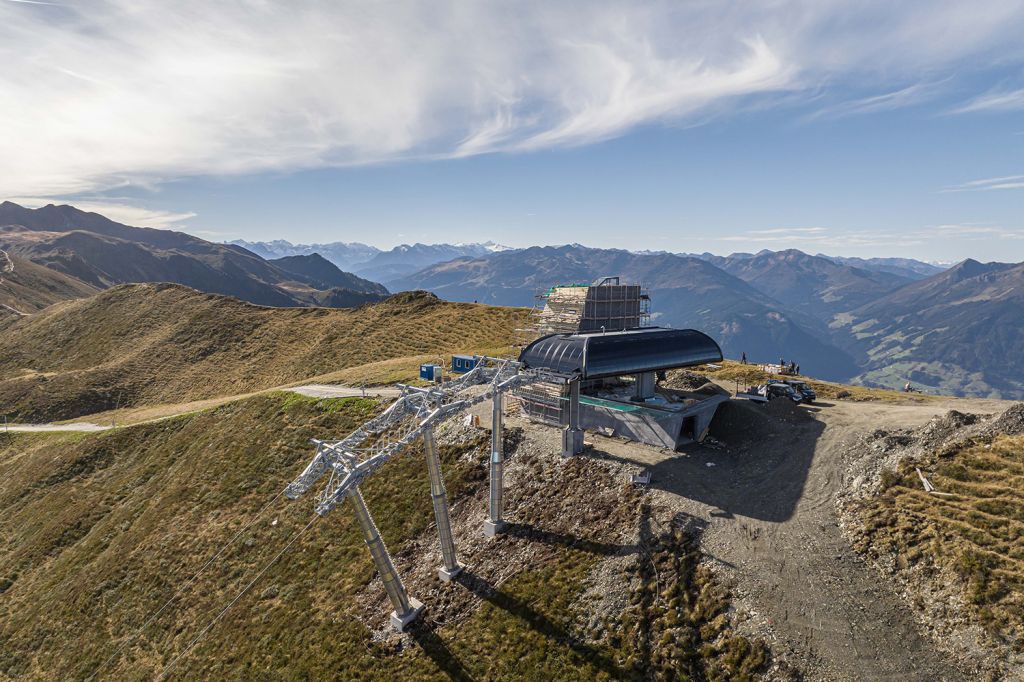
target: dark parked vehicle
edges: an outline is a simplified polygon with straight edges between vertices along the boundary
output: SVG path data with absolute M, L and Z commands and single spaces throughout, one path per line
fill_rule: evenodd
M 758 388 L 758 393 L 763 396 L 768 400 L 772 400 L 778 398 L 786 398 L 791 400 L 796 403 L 802 402 L 803 398 L 792 386 L 782 382 L 770 382 Z
M 799 380 L 785 380 L 784 383 L 793 388 L 803 398 L 803 402 L 812 403 L 816 400 L 816 393 L 806 382 Z

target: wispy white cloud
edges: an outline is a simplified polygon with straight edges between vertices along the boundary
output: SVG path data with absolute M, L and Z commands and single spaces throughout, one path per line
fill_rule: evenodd
M 1009 228 L 997 225 L 980 223 L 965 223 L 961 224 L 945 224 L 932 227 L 919 232 L 923 236 L 935 236 L 937 232 L 943 239 L 984 240 L 1009 239 L 1016 240 L 1024 239 L 1024 230 Z
M 940 192 L 959 192 L 1003 190 L 1012 189 L 1020 189 L 1024 188 L 1024 175 L 1013 175 L 1008 176 L 989 178 L 970 181 L 959 185 L 943 188 Z
M 745 234 L 751 235 L 803 235 L 824 233 L 827 232 L 827 228 L 821 227 L 803 227 L 799 228 L 776 228 L 750 231 Z
M 950 82 L 949 77 L 938 82 L 914 84 L 900 89 L 868 97 L 844 101 L 824 107 L 805 116 L 803 120 L 833 119 L 892 110 L 913 106 L 931 100 L 940 94 L 944 85 Z
M 1024 89 L 990 92 L 979 96 L 954 109 L 950 113 L 957 114 L 994 111 L 1007 111 L 1024 110 Z
M 750 231 L 740 234 L 721 237 L 716 241 L 746 244 L 745 251 L 757 248 L 770 248 L 774 249 L 795 248 L 805 250 L 828 248 L 855 249 L 869 247 L 883 247 L 887 249 L 898 247 L 921 246 L 940 238 L 944 241 L 989 241 L 1002 239 L 1015 240 L 1024 239 L 1024 229 L 1017 229 L 985 223 L 965 223 L 929 226 L 903 231 L 871 230 L 831 230 L 823 227 L 807 228 L 784 228 Z
M 1018 0 L 914 0 L 906 3 L 781 0 L 736 10 L 727 3 L 626 3 L 603 0 L 580 2 L 467 3 L 460 0 L 290 3 L 129 0 L 98 0 L 88 3 L 0 2 L 0 159 L 0 196 L 50 196 L 108 189 L 125 183 L 154 185 L 168 179 L 463 156 L 580 145 L 611 138 L 645 124 L 692 125 L 729 112 L 812 99 L 828 88 L 850 82 L 877 87 L 882 94 L 845 105 L 848 111 L 872 112 L 916 102 L 937 78 L 959 64 L 1021 60 L 1024 7 Z

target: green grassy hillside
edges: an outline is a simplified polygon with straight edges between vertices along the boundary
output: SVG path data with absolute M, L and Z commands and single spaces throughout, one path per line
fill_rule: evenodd
M 418 361 L 437 360 L 452 352 L 503 352 L 526 310 L 444 302 L 426 293 L 407 293 L 355 310 L 262 307 L 168 283 L 118 286 L 90 298 L 54 306 L 36 315 L 6 322 L 0 337 L 0 410 L 16 420 L 33 421 L 64 419 L 126 406 L 178 403 L 255 391 L 377 362 L 406 358 L 402 371 L 412 374 Z
M 400 569 L 431 610 L 408 639 L 382 628 L 383 601 L 370 558 L 346 505 L 316 523 L 175 668 L 173 679 L 341 679 L 345 680 L 542 679 L 752 679 L 766 662 L 764 645 L 731 634 L 727 594 L 699 564 L 694 539 L 680 530 L 651 526 L 650 510 L 630 488 L 607 487 L 600 462 L 522 454 L 509 462 L 531 472 L 510 492 L 509 505 L 521 532 L 488 542 L 478 538 L 464 582 L 443 586 L 424 562 L 424 552 L 435 545 L 428 484 L 422 459 L 411 455 L 388 463 L 362 489 Z M 317 401 L 273 393 L 188 416 L 83 437 L 23 435 L 0 442 L 0 679 L 85 679 L 102 666 L 99 679 L 150 680 L 174 660 L 222 607 L 312 518 L 312 500 L 279 501 L 135 641 L 127 639 L 300 470 L 311 453 L 308 438 L 343 433 L 380 408 L 364 399 Z M 476 538 L 485 507 L 487 434 L 483 430 L 441 450 L 455 518 L 469 517 Z M 592 569 L 612 556 L 626 560 L 611 587 L 621 592 L 621 605 L 580 629 L 580 598 Z M 630 528 L 640 530 L 640 549 L 609 542 Z M 586 535 L 572 538 L 572 524 L 586 518 Z M 468 531 L 457 525 L 457 542 L 466 549 Z M 132 641 L 111 662 L 103 664 L 125 641 Z

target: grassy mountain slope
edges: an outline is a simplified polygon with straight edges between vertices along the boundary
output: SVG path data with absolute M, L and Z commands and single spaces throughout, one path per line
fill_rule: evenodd
M 0 246 L 11 253 L 67 274 L 98 288 L 133 282 L 175 282 L 207 292 L 235 296 L 257 304 L 281 306 L 314 305 L 318 303 L 316 292 L 308 283 L 298 286 L 281 286 L 293 281 L 295 277 L 240 246 L 211 243 L 181 232 L 121 225 L 98 214 L 81 211 L 71 206 L 47 206 L 33 210 L 5 201 L 0 206 Z M 358 292 L 382 294 L 376 286 L 362 287 L 357 277 L 350 280 Z
M 392 289 L 424 288 L 452 300 L 475 300 L 502 305 L 532 305 L 535 293 L 557 283 L 589 282 L 606 275 L 620 275 L 650 287 L 655 324 L 702 329 L 717 339 L 728 356 L 737 357 L 745 351 L 752 360 L 777 361 L 780 356 L 797 359 L 805 370 L 823 378 L 845 379 L 857 372 L 851 357 L 828 342 L 826 329 L 812 317 L 788 311 L 782 304 L 702 259 L 666 254 L 636 254 L 622 250 L 594 249 L 572 245 L 557 247 L 535 247 L 512 253 L 500 253 L 484 258 L 463 258 L 426 268 L 415 275 L 389 284 Z
M 843 317 L 837 325 L 836 338 L 851 351 L 867 358 L 859 381 L 898 388 L 908 380 L 919 386 L 949 393 L 1010 398 L 1024 398 L 1024 361 L 1018 351 L 1024 341 L 1024 264 L 982 263 L 968 260 L 946 271 L 904 287 Z
M 0 250 L 0 319 L 8 314 L 33 313 L 59 301 L 90 296 L 97 292 L 96 288 L 67 275 L 16 257 L 11 257 L 4 251 Z
M 582 458 L 566 463 L 557 457 L 515 456 L 508 465 L 521 470 L 508 494 L 509 511 L 519 514 L 521 531 L 487 542 L 478 531 L 486 503 L 487 433 L 442 444 L 441 452 L 461 555 L 469 567 L 457 583 L 441 584 L 436 577 L 429 487 L 422 459 L 412 455 L 391 461 L 361 487 L 410 590 L 429 604 L 426 619 L 403 641 L 385 627 L 381 585 L 347 504 L 314 524 L 174 669 L 173 679 L 515 679 L 617 680 L 668 679 L 751 680 L 765 664 L 764 646 L 733 634 L 726 596 L 683 534 L 650 529 L 649 511 L 632 488 L 606 485 L 609 465 Z M 207 412 L 82 438 L 24 436 L 0 443 L 0 678 L 84 679 L 101 667 L 99 679 L 152 679 L 174 661 L 211 620 L 313 517 L 311 500 L 278 501 L 189 588 L 188 579 L 282 489 L 310 454 L 309 438 L 344 433 L 380 408 L 367 400 L 315 401 L 277 394 L 238 402 Z M 595 599 L 579 599 L 597 565 L 620 566 L 613 582 L 622 604 L 596 617 L 585 611 Z M 186 591 L 136 638 L 131 637 L 183 585 Z M 631 544 L 616 544 L 638 533 L 642 554 Z
M 169 284 L 118 286 L 90 298 L 56 305 L 34 316 L 5 322 L 0 338 L 0 403 L 10 415 L 24 421 L 68 418 L 121 406 L 173 403 L 253 391 L 374 362 L 428 354 L 434 358 L 455 351 L 498 351 L 507 345 L 524 310 L 442 302 L 428 294 L 405 294 L 356 310 L 262 307 Z

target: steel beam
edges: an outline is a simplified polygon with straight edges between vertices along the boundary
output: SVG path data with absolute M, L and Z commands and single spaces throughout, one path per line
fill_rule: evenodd
M 409 597 L 362 496 L 358 486 L 352 486 L 347 496 L 351 502 L 365 540 L 381 578 L 386 592 L 394 608 L 390 618 L 391 625 L 401 633 L 408 624 L 415 620 L 423 609 L 422 603 Z
M 563 446 L 562 453 L 563 457 L 571 457 L 583 451 L 583 430 L 579 427 L 580 421 L 580 381 L 576 379 L 569 382 L 570 392 L 568 403 L 568 424 L 563 431 L 562 438 Z
M 503 392 L 496 388 L 492 398 L 492 421 L 490 471 L 490 486 L 488 514 L 488 518 L 484 525 L 484 532 L 489 538 L 504 531 L 505 525 L 503 518 L 503 480 L 504 462 L 503 439 Z
M 462 566 L 458 564 L 451 526 L 449 510 L 445 487 L 436 443 L 432 426 L 425 427 L 422 433 L 429 477 L 431 494 L 443 561 L 443 565 L 439 570 L 439 576 L 442 581 L 448 582 L 462 570 Z

